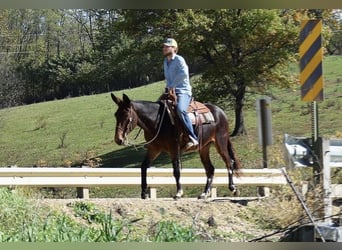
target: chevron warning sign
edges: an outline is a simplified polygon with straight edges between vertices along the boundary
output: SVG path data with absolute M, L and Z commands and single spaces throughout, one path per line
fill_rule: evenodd
M 322 41 L 321 33 L 322 29 L 322 20 L 305 20 L 301 22 L 300 41 L 300 46 L 299 50 L 300 58 L 300 73 L 301 95 L 303 101 L 321 101 L 324 99 L 323 92 L 323 79 L 322 60 L 323 58 Z

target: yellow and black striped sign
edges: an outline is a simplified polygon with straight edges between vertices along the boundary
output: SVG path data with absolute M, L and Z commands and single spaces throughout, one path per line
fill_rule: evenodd
M 300 47 L 299 51 L 300 55 L 300 72 L 301 96 L 303 101 L 321 101 L 324 99 L 323 92 L 323 78 L 322 61 L 323 57 L 322 42 L 321 32 L 322 32 L 322 20 L 305 20 L 301 22 L 300 41 Z

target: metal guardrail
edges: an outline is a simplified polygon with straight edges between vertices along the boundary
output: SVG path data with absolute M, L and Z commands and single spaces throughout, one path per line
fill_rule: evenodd
M 140 185 L 141 181 L 140 172 L 140 168 L 0 168 L 0 186 L 24 186 L 57 187 L 83 187 L 85 188 L 99 186 L 133 186 Z M 242 169 L 239 178 L 234 178 L 235 184 L 240 185 L 268 186 L 281 185 L 286 185 L 286 180 L 282 174 L 280 169 Z M 172 168 L 149 168 L 147 172 L 147 181 L 149 186 L 156 188 L 162 186 L 166 186 L 175 185 Z M 181 183 L 186 186 L 205 185 L 206 178 L 204 169 L 184 169 L 181 170 Z M 228 186 L 228 174 L 226 169 L 216 169 L 213 186 Z
M 286 165 L 296 167 L 304 167 L 312 165 L 312 157 L 311 150 L 310 146 L 311 140 L 310 138 L 300 137 L 295 137 L 287 134 L 286 133 L 284 137 L 285 155 Z M 342 166 L 342 139 L 330 139 L 329 142 L 328 150 L 330 153 L 330 157 L 329 166 L 337 168 Z

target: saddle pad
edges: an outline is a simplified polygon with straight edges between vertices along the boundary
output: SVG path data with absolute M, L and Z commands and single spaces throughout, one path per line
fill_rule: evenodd
M 196 120 L 200 119 L 201 122 L 199 123 L 204 124 L 210 123 L 215 121 L 215 120 L 211 112 L 209 110 L 209 112 L 197 114 L 194 112 L 188 112 L 188 115 L 193 125 L 197 125 Z
M 187 110 L 187 112 L 191 113 L 193 112 L 197 112 L 195 113 L 200 114 L 210 112 L 210 110 L 202 103 L 196 101 L 192 101 L 189 106 Z

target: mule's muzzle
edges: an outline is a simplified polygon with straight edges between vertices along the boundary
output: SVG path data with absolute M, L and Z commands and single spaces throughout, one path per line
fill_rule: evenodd
M 124 140 L 120 138 L 115 138 L 115 142 L 119 145 L 123 145 L 124 144 Z
M 117 135 L 116 137 L 115 135 L 114 141 L 119 145 L 126 145 L 124 146 L 128 145 L 128 141 L 127 136 L 125 136 Z

